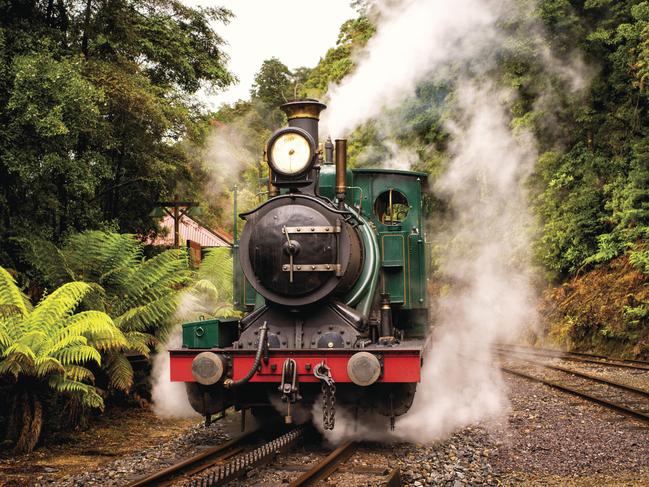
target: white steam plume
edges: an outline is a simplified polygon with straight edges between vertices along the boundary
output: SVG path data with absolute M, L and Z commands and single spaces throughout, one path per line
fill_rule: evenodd
M 323 133 L 329 133 L 337 137 L 346 135 L 364 122 L 380 115 L 383 108 L 395 106 L 414 92 L 418 82 L 437 69 L 447 69 L 450 65 L 466 62 L 479 63 L 481 58 L 489 58 L 489 53 L 498 42 L 499 34 L 496 26 L 506 2 L 491 0 L 457 0 L 450 2 L 443 0 L 409 0 L 400 2 L 374 2 L 379 11 L 380 25 L 362 53 L 356 70 L 339 85 L 330 85 L 329 90 L 329 107 L 323 114 L 322 124 L 325 129 Z
M 448 284 L 449 291 L 436 302 L 436 323 L 432 351 L 427 355 L 413 406 L 405 416 L 398 419 L 394 433 L 386 432 L 386 418 L 356 423 L 344 412 L 338 415 L 334 431 L 326 435 L 333 441 L 351 438 L 411 440 L 424 443 L 435 441 L 466 425 L 503 415 L 508 405 L 500 370 L 492 362 L 492 344 L 515 339 L 536 321 L 536 302 L 529 251 L 532 222 L 528 209 L 525 183 L 537 159 L 536 141 L 530 132 L 512 130 L 510 107 L 516 96 L 493 79 L 498 75 L 498 54 L 510 49 L 513 32 L 505 32 L 505 26 L 515 22 L 536 53 L 546 72 L 563 81 L 569 90 L 585 88 L 588 77 L 578 55 L 565 62 L 555 58 L 547 46 L 542 29 L 530 15 L 532 0 L 523 9 L 517 0 L 413 0 L 397 1 L 375 2 L 378 13 L 377 31 L 357 60 L 356 70 L 338 85 L 329 86 L 329 105 L 322 122 L 333 136 L 344 136 L 371 119 L 382 129 L 381 136 L 391 140 L 388 110 L 413 97 L 417 85 L 428 78 L 451 86 L 453 95 L 444 102 L 453 110 L 444 127 L 451 137 L 446 173 L 435 183 L 435 193 L 448 203 L 449 220 L 430 235 L 441 249 L 439 279 Z M 387 146 L 389 153 L 396 153 L 395 148 Z M 552 98 L 552 93 L 543 93 L 543 97 Z
M 450 128 L 455 138 L 451 148 L 453 158 L 446 173 L 437 184 L 436 190 L 450 202 L 453 221 L 448 234 L 440 237 L 447 243 L 442 258 L 441 274 L 451 285 L 450 293 L 439 300 L 435 338 L 432 351 L 426 358 L 423 374 L 412 409 L 398 424 L 397 435 L 422 442 L 434 440 L 468 424 L 502 414 L 507 404 L 499 369 L 491 364 L 491 344 L 515 339 L 524 328 L 536 324 L 535 297 L 530 268 L 528 235 L 531 222 L 523 184 L 534 167 L 536 152 L 533 138 L 527 133 L 513 135 L 509 127 L 509 118 L 502 104 L 503 93 L 488 85 L 477 87 L 469 83 L 458 87 L 458 106 L 460 117 Z
M 383 117 L 383 109 L 397 106 L 413 94 L 419 82 L 426 78 L 439 80 L 456 81 L 458 69 L 472 73 L 474 78 L 486 76 L 496 65 L 498 55 L 512 48 L 508 43 L 512 34 L 504 32 L 504 25 L 516 22 L 527 49 L 532 49 L 545 70 L 564 82 L 570 91 L 578 91 L 586 87 L 592 74 L 577 52 L 571 53 L 568 60 L 556 58 L 548 46 L 543 29 L 533 17 L 534 0 L 453 0 L 377 0 L 371 3 L 378 20 L 377 31 L 363 50 L 356 55 L 356 69 L 339 83 L 330 85 L 327 96 L 328 109 L 323 114 L 321 122 L 322 132 L 337 137 L 345 137 L 365 122 Z
M 152 375 L 152 391 L 153 409 L 157 416 L 168 418 L 172 417 L 181 418 L 199 416 L 190 405 L 188 400 L 184 382 L 170 382 L 170 359 L 167 349 L 180 348 L 182 344 L 182 326 L 178 324 L 174 329 L 166 343 L 160 347 L 153 360 Z M 183 293 L 173 321 L 178 323 L 194 320 L 198 320 L 201 315 L 209 316 L 215 305 L 210 300 L 209 296 L 189 290 Z

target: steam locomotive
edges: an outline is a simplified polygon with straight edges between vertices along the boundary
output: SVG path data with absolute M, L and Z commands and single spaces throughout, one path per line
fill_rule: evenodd
M 185 382 L 191 407 L 207 418 L 232 406 L 243 414 L 249 409 L 257 417 L 270 417 L 279 405 L 287 422 L 293 421 L 296 402 L 308 407 L 320 400 L 324 430 L 335 427 L 335 404 L 342 404 L 357 414 L 378 413 L 390 418 L 391 424 L 410 408 L 420 376 L 427 339 L 428 308 L 427 289 L 427 247 L 423 229 L 422 198 L 426 181 L 426 173 L 386 169 L 347 169 L 347 140 L 338 140 L 319 145 L 318 127 L 320 114 L 327 106 L 311 98 L 281 105 L 289 125 L 275 132 L 266 144 L 265 159 L 269 165 L 268 198 L 253 210 L 239 215 L 247 223 L 233 249 L 235 305 L 243 314 L 241 319 L 220 319 L 183 324 L 183 347 L 170 350 L 170 380 Z

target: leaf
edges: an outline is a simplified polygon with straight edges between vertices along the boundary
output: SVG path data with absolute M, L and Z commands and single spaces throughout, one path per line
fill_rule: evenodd
M 30 308 L 29 303 L 25 295 L 18 288 L 13 277 L 9 273 L 6 269 L 0 267 L 0 305 L 13 307 L 19 313 L 23 316 L 27 315 Z
M 133 381 L 133 369 L 127 357 L 122 354 L 112 353 L 107 356 L 105 368 L 107 370 L 111 386 L 119 390 L 126 392 L 131 388 Z

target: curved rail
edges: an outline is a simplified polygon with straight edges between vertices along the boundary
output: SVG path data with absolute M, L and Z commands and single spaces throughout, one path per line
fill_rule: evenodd
M 290 483 L 288 487 L 300 487 L 309 485 L 332 474 L 348 459 L 354 454 L 357 448 L 357 443 L 350 441 L 336 448 L 332 453 L 316 464 L 310 469 L 295 480 Z
M 579 377 L 614 387 L 630 392 L 645 396 L 645 397 L 649 398 L 649 391 L 647 390 L 638 388 L 622 383 L 594 375 L 559 366 L 548 364 L 534 360 L 517 358 L 517 360 L 521 360 L 547 369 L 559 371 Z
M 181 461 L 164 469 L 145 476 L 126 485 L 125 487 L 137 487 L 160 486 L 170 485 L 173 479 L 181 475 L 193 475 L 199 473 L 215 464 L 225 460 L 242 451 L 242 445 L 247 444 L 257 437 L 260 431 L 256 430 L 247 433 L 237 438 L 222 444 L 202 451 L 196 455 Z
M 633 418 L 649 424 L 649 414 L 630 407 L 626 405 L 596 396 L 582 390 L 576 389 L 567 385 L 523 372 L 505 366 L 501 366 L 501 370 L 510 374 L 515 375 L 533 381 L 547 385 L 553 388 L 582 398 Z M 610 386 L 629 389 L 627 386 L 607 381 L 599 377 L 597 382 L 605 382 Z M 646 391 L 642 391 L 641 394 L 646 394 Z M 633 392 L 638 393 L 638 391 L 633 390 Z M 575 371 L 570 371 L 569 374 Z
M 588 363 L 611 367 L 617 367 L 649 371 L 649 364 L 642 361 L 630 360 L 600 356 L 596 356 L 589 354 L 583 354 L 576 352 L 565 352 L 557 350 L 530 347 L 512 346 L 506 346 L 501 345 L 493 347 L 498 351 L 503 352 L 530 354 L 537 356 L 562 359 L 563 360 Z

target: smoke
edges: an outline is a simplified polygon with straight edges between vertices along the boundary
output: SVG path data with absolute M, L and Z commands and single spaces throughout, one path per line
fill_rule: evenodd
M 234 185 L 241 182 L 243 173 L 252 167 L 260 158 L 261 153 L 256 153 L 249 147 L 252 142 L 256 142 L 256 138 L 250 134 L 247 125 L 252 122 L 250 115 L 245 115 L 227 124 L 215 121 L 206 140 L 205 146 L 201 148 L 200 160 L 208 175 L 208 180 L 202 191 L 213 208 L 219 208 L 222 212 L 222 224 L 230 230 L 233 220 L 233 203 L 232 190 Z M 238 209 L 241 211 L 254 206 L 256 201 L 255 194 L 244 184 L 239 184 L 238 193 Z
M 356 69 L 338 84 L 331 84 L 327 92 L 328 110 L 323 113 L 321 124 L 323 132 L 336 137 L 347 136 L 356 128 L 370 120 L 389 121 L 384 110 L 396 107 L 415 94 L 417 86 L 424 79 L 451 82 L 464 78 L 477 79 L 493 76 L 499 57 L 513 50 L 525 52 L 542 65 L 546 73 L 550 73 L 565 85 L 569 92 L 577 92 L 588 85 L 592 72 L 584 63 L 579 53 L 575 52 L 561 58 L 556 57 L 549 47 L 544 31 L 534 16 L 535 0 L 456 0 L 452 3 L 442 0 L 375 0 L 370 8 L 378 22 L 376 33 L 368 42 L 364 49 L 355 55 Z
M 329 109 L 325 112 L 322 121 L 325 131 L 336 136 L 344 136 L 367 120 L 378 118 L 384 108 L 396 106 L 414 92 L 419 81 L 440 69 L 448 70 L 453 64 L 461 64 L 471 61 L 476 69 L 483 58 L 490 58 L 489 53 L 498 42 L 500 34 L 496 26 L 497 21 L 503 14 L 505 2 L 493 0 L 457 0 L 451 3 L 443 0 L 408 0 L 399 2 L 376 2 L 372 5 L 379 11 L 379 24 L 376 33 L 369 41 L 365 49 L 358 56 L 356 70 L 340 84 L 329 86 Z
M 525 185 L 538 157 L 536 140 L 530 131 L 513 128 L 511 107 L 517 100 L 514 92 L 504 87 L 498 67 L 499 57 L 524 39 L 544 71 L 570 90 L 580 90 L 588 85 L 588 73 L 577 54 L 564 61 L 555 57 L 531 13 L 534 2 L 523 3 L 513 0 L 409 0 L 375 3 L 379 19 L 376 33 L 358 58 L 356 70 L 339 84 L 330 86 L 328 106 L 323 122 L 332 135 L 343 136 L 369 121 L 381 128 L 380 135 L 392 145 L 397 127 L 389 112 L 406 101 L 413 103 L 418 85 L 424 80 L 451 86 L 450 95 L 440 102 L 447 115 L 442 124 L 450 137 L 445 173 L 434 183 L 434 194 L 446 203 L 448 219 L 437 223 L 429 236 L 438 248 L 440 269 L 435 278 L 445 292 L 437 298 L 433 346 L 425 358 L 422 376 L 411 410 L 397 421 L 395 432 L 386 432 L 387 419 L 371 419 L 369 424 L 355 424 L 349 412 L 339 413 L 334 431 L 326 435 L 333 441 L 352 438 L 407 440 L 424 443 L 435 441 L 464 426 L 502 416 L 507 411 L 508 402 L 500 370 L 494 362 L 491 345 L 514 340 L 525 330 L 536 325 L 536 296 L 529 248 L 533 227 Z M 549 87 L 538 97 L 546 107 L 552 107 Z M 398 144 L 387 152 L 398 154 Z
M 152 389 L 153 410 L 156 415 L 163 418 L 186 418 L 200 416 L 193 409 L 189 403 L 185 388 L 185 383 L 181 382 L 170 382 L 170 359 L 167 350 L 171 348 L 180 348 L 182 344 L 182 332 L 180 327 L 176 327 L 167 342 L 158 351 L 154 357 L 151 375 Z
M 209 293 L 199 292 L 192 288 L 182 294 L 179 305 L 173 320 L 178 324 L 172 331 L 166 343 L 159 348 L 158 352 L 153 359 L 152 374 L 151 373 L 153 409 L 156 415 L 166 418 L 174 417 L 178 418 L 195 417 L 199 416 L 190 405 L 186 394 L 185 383 L 181 382 L 170 382 L 170 359 L 167 350 L 182 347 L 182 322 L 198 320 L 200 316 L 209 316 L 214 308 L 214 304 Z
M 502 99 L 506 95 L 487 83 L 478 86 L 468 83 L 460 86 L 457 92 L 458 119 L 448 127 L 454 137 L 451 149 L 453 157 L 446 172 L 436 184 L 436 191 L 449 202 L 454 217 L 448 232 L 438 237 L 444 244 L 441 260 L 440 278 L 450 284 L 450 292 L 438 299 L 437 328 L 432 350 L 426 358 L 423 374 L 412 409 L 398 424 L 397 435 L 422 442 L 440 438 L 463 426 L 500 415 L 506 409 L 507 401 L 499 369 L 492 363 L 491 344 L 515 340 L 523 329 L 536 323 L 535 298 L 529 253 L 531 218 L 528 212 L 524 183 L 533 169 L 537 157 L 534 139 L 529 133 L 512 133 L 509 127 L 509 117 Z

